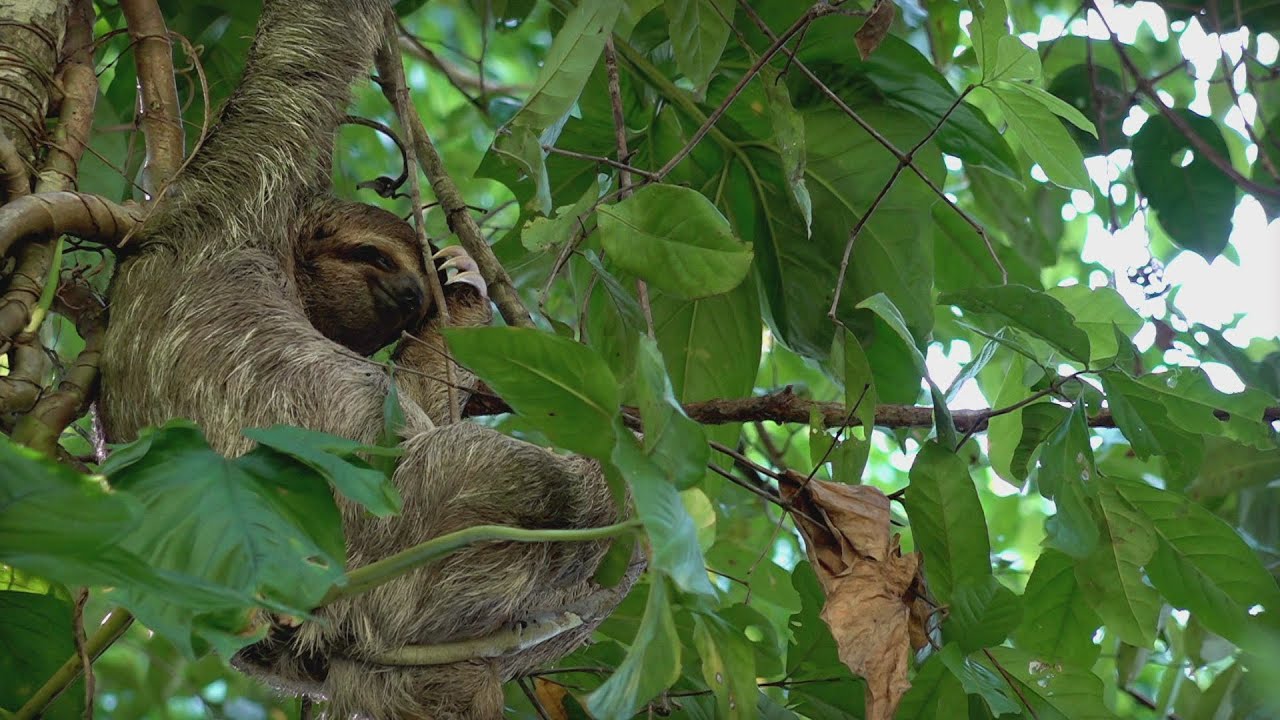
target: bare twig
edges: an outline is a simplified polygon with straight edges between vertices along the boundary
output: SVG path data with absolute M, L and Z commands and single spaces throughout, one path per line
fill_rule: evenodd
M 418 161 L 445 213 L 448 225 L 477 266 L 488 287 L 490 295 L 509 326 L 534 327 L 531 317 L 520 298 L 509 275 L 497 260 L 458 189 L 444 168 L 444 164 L 421 121 L 412 102 L 408 102 L 404 122 Z M 384 83 L 383 94 L 394 93 L 396 88 Z M 394 17 L 387 22 L 394 23 Z
M 145 135 L 147 148 L 143 184 L 149 196 L 153 195 L 176 174 L 184 156 L 184 136 L 173 65 L 171 40 L 162 14 L 155 0 L 119 0 L 134 47 L 134 56 L 138 75 L 140 125 Z
M 1116 36 L 1104 14 L 1092 0 L 1087 0 L 1090 9 L 1096 13 L 1107 32 L 1109 38 L 1127 72 L 1134 78 L 1138 91 L 1152 103 L 1160 114 L 1182 134 L 1198 155 L 1202 156 L 1229 178 L 1237 186 L 1258 197 L 1280 198 L 1280 188 L 1264 185 L 1244 176 L 1232 166 L 1230 159 L 1222 155 L 1194 130 L 1183 116 L 1165 104 L 1156 91 L 1150 79 L 1144 76 L 1127 52 L 1124 43 Z

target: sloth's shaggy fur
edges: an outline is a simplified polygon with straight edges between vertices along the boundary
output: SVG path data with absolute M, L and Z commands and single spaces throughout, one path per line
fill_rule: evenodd
M 351 83 L 369 68 L 388 6 L 386 0 L 267 0 L 241 85 L 223 110 L 218 124 L 148 220 L 111 288 L 110 326 L 102 363 L 104 419 L 112 441 L 132 440 L 142 428 L 179 417 L 197 421 L 216 450 L 233 455 L 250 449 L 241 428 L 287 423 L 373 443 L 382 429 L 382 405 L 390 385 L 386 372 L 324 336 L 305 316 L 297 244 L 314 235 L 315 207 L 329 202 L 328 171 L 335 128 L 342 119 Z M 608 542 L 543 544 L 490 543 L 468 549 L 367 593 L 322 609 L 323 623 L 283 629 L 237 656 L 237 664 L 283 689 L 326 697 L 332 718 L 499 718 L 502 713 L 502 682 L 571 652 L 621 599 L 635 578 L 635 570 L 617 587 L 602 591 L 590 581 Z M 440 534 L 483 522 L 535 528 L 580 528 L 616 523 L 619 513 L 595 462 L 561 456 L 471 423 L 448 424 L 444 368 L 437 322 L 421 329 L 426 343 L 401 347 L 397 377 L 407 426 L 404 454 L 393 479 L 405 501 L 402 515 L 380 520 L 343 503 L 349 567 L 354 568 Z M 435 644 L 484 636 L 512 623 L 565 610 L 581 611 L 588 621 L 579 628 L 513 656 L 434 667 L 384 667 L 367 660 L 407 644 Z M 463 291 L 449 301 L 455 323 L 487 323 L 488 301 Z

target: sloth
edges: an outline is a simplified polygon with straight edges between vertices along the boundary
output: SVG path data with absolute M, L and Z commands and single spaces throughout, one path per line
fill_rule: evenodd
M 371 63 L 389 7 L 388 0 L 266 0 L 242 79 L 210 133 L 150 213 L 112 280 L 110 316 L 101 364 L 101 411 L 109 440 L 133 441 L 142 428 L 185 417 L 201 426 L 212 448 L 231 456 L 252 448 L 241 429 L 285 423 L 374 444 L 383 430 L 382 405 L 395 382 L 405 418 L 401 458 L 392 478 L 404 502 L 400 515 L 379 519 L 339 497 L 350 570 L 435 537 L 481 523 L 537 528 L 589 528 L 618 522 L 622 513 L 594 460 L 557 454 L 471 422 L 451 422 L 440 313 L 430 312 L 423 289 L 404 278 L 426 270 L 422 256 L 407 250 L 405 228 L 374 212 L 341 205 L 329 192 L 329 171 L 336 128 L 344 117 L 351 85 Z M 610 542 L 476 544 L 372 590 L 317 610 L 318 620 L 280 632 L 238 654 L 234 664 L 283 690 L 326 700 L 328 717 L 437 720 L 502 718 L 502 683 L 562 657 L 583 643 L 630 589 L 643 565 L 636 562 L 620 583 L 605 589 L 591 581 Z M 406 646 L 454 643 L 488 637 L 525 623 L 571 613 L 583 622 L 544 642 L 506 654 L 438 665 L 406 665 L 386 661 Z M 452 324 L 487 323 L 489 304 L 479 287 L 451 282 L 447 299 Z M 422 339 L 401 344 L 394 357 L 403 369 L 393 376 L 361 354 L 399 334 L 399 322 Z M 462 402 L 475 378 L 456 372 Z

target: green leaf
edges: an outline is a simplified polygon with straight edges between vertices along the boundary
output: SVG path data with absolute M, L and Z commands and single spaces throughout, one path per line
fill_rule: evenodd
M 1019 480 L 1025 480 L 1034 466 L 1032 462 L 1036 450 L 1059 428 L 1070 413 L 1067 409 L 1053 403 L 1045 401 L 1033 403 L 1021 408 L 1021 437 L 1013 453 L 1010 465 L 1010 473 Z
M 399 395 L 394 373 L 395 368 L 392 364 L 388 369 L 389 388 L 383 403 L 383 427 L 377 442 L 377 446 L 392 451 L 374 456 L 370 463 L 388 478 L 392 478 L 401 453 L 398 449 L 401 441 L 405 425 L 405 418 Z M 395 500 L 398 504 L 398 494 L 394 494 Z
M 656 343 L 647 337 L 642 337 L 639 342 L 636 363 L 635 385 L 644 429 L 643 450 L 651 459 L 679 489 L 687 488 L 705 475 L 710 452 L 702 426 L 687 417 L 675 397 Z
M 608 0 L 586 0 L 575 4 L 566 16 L 562 27 L 556 34 L 542 64 L 539 74 L 522 107 L 510 124 L 531 129 L 536 134 L 541 135 L 543 144 L 553 144 L 562 124 L 578 99 L 617 21 L 622 4 Z
M 1273 447 L 1268 450 L 1260 450 L 1220 438 L 1208 438 L 1206 442 L 1204 466 L 1186 492 L 1194 498 L 1208 498 L 1223 497 L 1244 488 L 1264 486 L 1280 478 L 1280 447 Z
M 948 669 L 940 657 L 931 656 L 917 671 L 911 681 L 911 686 L 903 697 L 894 716 L 895 720 L 931 720 L 949 715 L 955 708 L 963 706 L 965 702 L 965 694 L 958 679 Z
M 977 580 L 991 575 L 990 562 L 990 546 L 982 507 L 965 462 L 953 453 L 933 442 L 927 442 L 921 448 L 911 468 L 908 492 L 910 499 L 906 506 L 916 547 L 924 555 L 924 566 L 931 591 L 943 603 L 950 603 L 953 590 L 968 579 Z
M 1076 563 L 1075 575 L 1087 601 L 1102 619 L 1109 631 L 1115 633 L 1122 641 L 1141 648 L 1150 648 L 1155 641 L 1156 626 L 1162 603 L 1156 589 L 1145 583 L 1141 568 L 1150 559 L 1156 548 L 1155 536 L 1149 522 L 1138 512 L 1108 483 L 1103 482 L 1099 489 L 1100 541 L 1092 554 Z
M 753 255 L 750 245 L 739 242 L 733 235 L 728 222 L 708 199 L 696 191 L 673 185 L 648 185 L 618 204 L 601 206 L 597 212 L 602 244 L 612 260 L 621 268 L 645 280 L 653 286 L 680 298 L 693 299 L 725 293 L 738 286 L 749 272 Z
M 518 126 L 510 128 L 496 139 L 491 150 L 492 156 L 519 170 L 525 177 L 534 182 L 534 193 L 529 202 L 529 207 L 543 214 L 549 214 L 552 208 L 551 183 L 548 172 L 545 153 L 537 133 L 528 127 Z
M 614 437 L 613 422 L 619 411 L 619 390 L 613 375 L 600 357 L 590 349 L 573 341 L 533 329 L 504 327 L 445 329 L 444 334 L 455 359 L 473 371 L 509 403 L 514 410 L 558 445 L 572 451 L 607 460 L 613 452 Z
M 1005 681 L 995 672 L 963 655 L 958 645 L 950 642 L 937 653 L 952 674 L 959 679 L 964 690 L 969 695 L 981 698 L 993 715 L 1001 715 L 1018 712 L 1022 707 L 1010 696 L 1011 690 Z
M 1092 499 L 1096 494 L 1096 471 L 1083 402 L 1078 401 L 1062 424 L 1050 437 L 1040 455 L 1038 481 L 1041 494 L 1055 501 L 1057 513 L 1046 521 L 1046 531 L 1049 545 L 1076 558 L 1085 558 L 1093 553 L 1099 541 L 1099 530 Z
M 164 573 L 189 578 L 192 584 L 205 583 L 208 591 L 226 588 L 225 594 L 258 597 L 296 615 L 308 613 L 331 586 L 343 578 L 341 520 L 329 490 L 306 465 L 272 449 L 260 448 L 236 459 L 225 459 L 209 448 L 199 430 L 187 423 L 175 422 L 148 433 L 145 453 L 124 465 L 108 467 L 113 488 L 137 497 L 144 507 L 145 522 L 126 538 L 124 545 Z M 177 606 L 171 597 L 127 591 L 123 601 L 151 629 L 165 636 L 189 657 L 194 654 L 191 632 L 224 650 L 234 650 L 254 638 L 240 636 L 239 618 L 211 615 L 202 608 Z M 380 482 L 385 480 L 380 472 L 369 470 Z
M 638 516 L 643 523 L 650 541 L 651 551 L 648 568 L 666 574 L 682 590 L 689 593 L 712 595 L 716 594 L 706 575 L 705 564 L 698 540 L 697 529 L 682 500 L 676 487 L 660 465 L 647 455 L 635 437 L 617 419 L 617 444 L 612 455 L 613 466 L 627 480 Z
M 1087 118 L 1076 108 L 1043 89 L 1031 84 L 1001 80 L 993 86 L 999 91 L 1020 93 L 1028 98 L 1037 102 L 1052 113 L 1065 120 L 1079 130 L 1096 137 L 1096 129 L 1091 121 Z
M 1237 196 L 1236 184 L 1199 151 L 1194 149 L 1185 135 L 1164 115 L 1150 117 L 1132 140 L 1133 172 L 1139 188 L 1154 210 L 1161 226 L 1180 247 L 1196 252 L 1210 262 L 1225 250 L 1229 240 Z M 1219 157 L 1229 158 L 1229 148 L 1221 130 L 1213 120 L 1200 116 L 1188 109 L 1172 109 Z M 1190 163 L 1182 164 L 1188 152 L 1191 156 Z
M 701 662 L 703 679 L 716 698 L 716 718 L 752 720 L 757 716 L 757 690 L 754 655 L 751 644 L 742 633 L 715 615 L 694 614 L 695 629 L 694 640 Z
M 693 85 L 698 94 L 704 90 L 724 50 L 729 37 L 736 4 L 733 0 L 665 0 L 666 13 L 668 17 L 671 42 L 677 67 Z
M 76 652 L 72 634 L 73 616 L 71 603 L 58 596 L 6 590 L 0 590 L 0 616 L 5 619 L 0 625 L 0 646 L 6 650 L 0 654 L 0 708 L 19 708 Z M 83 716 L 84 706 L 83 679 L 78 679 L 49 706 L 40 712 L 40 717 L 49 720 L 77 720 Z M 0 709 L 0 715 L 8 715 Z
M 1012 677 L 1017 686 L 1018 696 L 1029 702 L 1031 714 L 1040 720 L 1112 720 L 1116 717 L 1107 707 L 1103 699 L 1104 690 L 1102 681 L 1088 669 L 1062 664 L 1047 662 L 1034 654 L 1012 648 L 998 647 L 989 650 L 991 660 Z
M 938 440 L 946 445 L 954 447 L 957 442 L 954 425 L 942 391 L 929 376 L 923 353 L 919 349 L 898 308 L 884 294 L 877 294 L 859 303 L 858 308 L 872 311 L 900 338 L 911 358 L 917 371 L 925 380 L 930 388 Z
M 1201 463 L 1205 438 L 1197 434 L 1183 429 L 1172 422 L 1168 411 L 1157 392 L 1117 371 L 1109 371 L 1101 374 L 1104 391 L 1117 426 L 1129 441 L 1136 456 L 1144 460 L 1153 455 L 1166 455 L 1174 467 L 1194 475 Z
M 970 8 L 973 12 L 974 19 L 969 26 L 974 52 L 977 57 L 982 78 L 985 82 L 995 76 L 999 51 L 999 41 L 1009 35 L 1006 6 L 1003 0 L 970 0 Z
M 397 488 L 382 472 L 371 467 L 360 458 L 361 454 L 395 459 L 402 453 L 399 447 L 372 446 L 326 434 L 301 428 L 276 425 L 269 428 L 246 429 L 243 434 L 261 445 L 295 459 L 313 470 L 349 499 L 359 503 L 381 518 L 398 513 L 402 505 Z
M 651 699 L 675 683 L 681 675 L 681 644 L 673 618 L 666 581 L 660 576 L 652 579 L 644 614 L 636 636 L 623 661 L 605 683 L 587 697 L 587 707 L 594 716 L 604 718 L 627 718 L 633 716 Z
M 1129 139 L 1123 132 L 1124 111 L 1123 104 L 1128 94 L 1121 76 L 1116 70 L 1097 63 L 1080 63 L 1066 68 L 1057 73 L 1048 87 L 1048 91 L 1074 107 L 1093 123 L 1097 131 L 1096 136 L 1073 127 L 1069 129 L 1074 138 L 1088 154 L 1096 155 L 1105 154 L 1128 145 Z
M 590 186 L 574 204 L 559 208 L 556 218 L 542 217 L 535 217 L 526 224 L 521 234 L 521 243 L 532 252 L 539 252 L 560 246 L 570 241 L 578 232 L 585 232 L 584 216 L 588 213 L 603 193 L 598 175 L 592 182 Z
M 1102 621 L 1085 600 L 1083 591 L 1076 578 L 1073 560 L 1065 554 L 1052 549 L 1046 549 L 1037 560 L 1023 595 L 1024 610 L 1022 622 L 1013 634 L 1017 647 L 1042 656 L 1046 659 L 1080 667 L 1090 667 L 1098 657 L 1101 648 L 1093 642 L 1093 637 Z
M 1035 335 L 1057 348 L 1076 361 L 1087 364 L 1090 357 L 1090 340 L 1088 335 L 1075 325 L 1073 316 L 1061 302 L 1048 294 L 1020 285 L 1005 285 L 982 288 L 976 288 L 940 294 L 938 304 L 958 306 L 967 312 L 996 317 L 1007 324 Z
M 1117 329 L 1126 336 L 1133 336 L 1142 326 L 1143 320 L 1114 289 L 1107 287 L 1090 288 L 1083 285 L 1052 287 L 1045 292 L 1060 302 L 1074 317 L 1074 324 L 1088 335 L 1090 350 L 1089 366 L 1096 367 L 1114 358 L 1120 349 L 1115 333 Z
M 763 85 L 774 136 L 786 181 L 786 185 L 804 222 L 806 237 L 810 237 L 812 224 L 812 201 L 805 181 L 806 163 L 805 125 L 803 117 L 793 107 L 787 88 L 776 71 L 766 65 L 761 71 L 760 80 Z
M 1035 50 L 1027 46 L 1018 38 L 1012 35 L 1007 35 L 997 40 L 996 57 L 991 77 L 984 77 L 984 82 L 999 80 L 1039 80 L 1042 70 L 1039 56 Z
M 1214 387 L 1201 368 L 1179 368 L 1164 373 L 1148 375 L 1133 381 L 1115 372 L 1103 373 L 1104 388 L 1113 388 L 1136 406 L 1145 399 L 1148 408 L 1137 410 L 1148 426 L 1169 425 L 1185 434 L 1225 437 L 1264 450 L 1274 446 L 1273 435 L 1264 419 L 1266 410 L 1272 401 L 1265 393 L 1247 388 L 1241 393 L 1223 393 Z M 1141 433 L 1131 416 L 1124 425 L 1117 416 L 1117 423 L 1135 446 L 1139 443 L 1128 433 L 1131 429 L 1140 437 Z M 1165 409 L 1162 416 L 1150 413 L 1151 402 L 1157 403 Z M 1153 453 L 1155 447 L 1164 448 L 1164 439 L 1154 444 L 1143 441 L 1143 446 Z M 1219 411 L 1228 414 L 1224 419 L 1216 416 Z
M 1122 495 L 1151 521 L 1158 541 L 1155 553 L 1146 566 L 1147 575 L 1173 606 L 1190 610 L 1212 631 L 1245 649 L 1255 646 L 1259 636 L 1254 631 L 1260 621 L 1275 624 L 1275 610 L 1280 607 L 1280 590 L 1255 553 L 1232 528 L 1208 510 L 1176 494 L 1133 481 L 1117 481 L 1116 486 Z M 1252 617 L 1250 609 L 1260 605 L 1268 611 L 1265 619 Z
M 1002 82 L 990 88 L 980 88 L 974 92 L 988 91 L 999 106 L 1011 132 L 1016 136 L 1028 154 L 1044 171 L 1049 180 L 1062 187 L 1088 190 L 1092 185 L 1084 166 L 1082 153 L 1055 115 L 1038 100 Z
M 956 643 L 965 653 L 1001 644 L 1021 621 L 1022 613 L 1021 599 L 991 575 L 987 575 L 964 578 L 956 585 L 949 604 L 950 614 L 943 627 L 946 641 Z

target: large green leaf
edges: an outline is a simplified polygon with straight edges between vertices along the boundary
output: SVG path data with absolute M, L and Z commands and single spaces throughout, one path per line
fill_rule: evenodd
M 643 449 L 677 487 L 684 488 L 704 476 L 710 452 L 702 426 L 687 417 L 675 397 L 656 343 L 648 338 L 640 338 L 636 366 L 635 382 L 644 430 Z
M 613 422 L 619 411 L 619 390 L 613 375 L 602 359 L 591 349 L 567 339 L 532 329 L 504 327 L 446 329 L 445 336 L 456 360 L 471 369 L 507 401 L 516 412 L 546 434 L 553 442 L 567 449 L 602 459 L 610 458 L 614 442 Z
M 965 703 L 965 693 L 959 681 L 938 656 L 931 656 L 917 671 L 912 679 L 910 688 L 903 697 L 894 716 L 895 720 L 931 720 L 946 716 Z
M 910 471 L 909 500 L 906 507 L 917 549 L 922 552 L 930 589 L 941 602 L 950 602 L 953 589 L 966 581 L 977 580 L 991 575 L 990 546 L 982 506 L 965 462 L 957 455 L 934 442 L 928 442 L 922 446 Z
M 1188 489 L 1188 493 L 1194 497 L 1219 497 L 1231 494 L 1243 488 L 1263 486 L 1280 479 L 1280 447 L 1260 450 L 1220 438 L 1208 438 L 1206 442 L 1204 466 Z
M 396 447 L 391 448 L 368 445 L 326 434 L 295 427 L 274 426 L 269 428 L 244 430 L 244 434 L 261 445 L 295 459 L 313 470 L 349 499 L 359 503 L 381 518 L 398 513 L 402 504 L 397 488 L 385 477 L 384 473 L 367 465 L 360 455 L 398 457 L 401 451 Z
M 1059 349 L 1069 357 L 1081 363 L 1088 363 L 1090 356 L 1090 339 L 1086 332 L 1076 326 L 1072 315 L 1062 303 L 1048 294 L 1019 285 L 1001 285 L 942 293 L 937 301 L 941 304 L 955 305 L 968 312 L 996 317 L 1009 325 L 1031 333 Z
M 576 4 L 566 17 L 563 26 L 556 35 L 542 63 L 538 78 L 528 95 L 521 110 L 512 121 L 513 125 L 528 128 L 542 137 L 543 142 L 553 144 L 563 122 L 575 104 L 600 56 L 618 18 L 622 4 L 608 0 L 586 0 Z
M 1124 108 L 1122 104 L 1127 96 L 1121 74 L 1114 69 L 1098 63 L 1082 63 L 1067 67 L 1055 75 L 1048 87 L 1048 91 L 1077 109 L 1094 124 L 1097 130 L 1097 137 L 1072 127 L 1070 133 L 1087 154 L 1100 155 L 1128 146 L 1129 139 L 1123 132 Z
M 728 222 L 708 199 L 696 191 L 673 185 L 649 185 L 618 204 L 602 206 L 598 209 L 598 225 L 603 245 L 610 257 L 620 268 L 677 297 L 694 299 L 728 292 L 740 284 L 751 266 L 752 254 L 750 245 L 744 245 L 734 238 Z
M 651 699 L 672 685 L 681 675 L 681 644 L 674 621 L 666 581 L 661 577 L 655 577 L 650 585 L 647 605 L 637 633 L 625 658 L 605 683 L 588 696 L 588 708 L 595 717 L 611 719 L 616 718 L 629 718 L 635 714 Z
M 991 662 L 997 663 L 1002 671 L 1012 677 L 1018 691 L 1017 696 L 1029 704 L 1031 713 L 1040 720 L 1112 720 L 1116 717 L 1106 706 L 1103 700 L 1104 690 L 1102 680 L 1086 668 L 1043 661 L 1038 655 L 1012 648 L 1000 647 L 989 650 Z
M 1237 190 L 1235 184 L 1198 150 L 1194 150 L 1186 136 L 1163 114 L 1149 118 L 1132 140 L 1134 174 L 1140 189 L 1156 212 L 1160 225 L 1179 246 L 1194 251 L 1210 262 L 1226 248 L 1231 230 Z M 1222 132 L 1215 122 L 1186 109 L 1173 109 L 1219 157 L 1229 158 L 1229 150 Z M 1183 165 L 1184 154 L 1192 153 L 1191 161 Z
M 1264 393 L 1249 387 L 1239 393 L 1224 393 L 1215 388 L 1201 368 L 1179 368 L 1163 373 L 1143 376 L 1135 381 L 1117 372 L 1103 373 L 1103 381 L 1109 398 L 1115 391 L 1130 401 L 1136 412 L 1122 422 L 1117 408 L 1117 423 L 1136 448 L 1140 445 L 1148 452 L 1157 452 L 1156 448 L 1167 451 L 1165 438 L 1160 437 L 1159 426 L 1171 426 L 1176 434 L 1185 434 L 1223 437 L 1264 450 L 1274 446 L 1274 435 L 1264 420 L 1266 409 L 1273 400 Z M 1145 439 L 1139 421 L 1143 421 L 1154 435 L 1154 440 Z M 1153 403 L 1163 408 L 1163 414 L 1153 409 Z M 1227 417 L 1218 417 L 1217 412 L 1227 413 Z
M 1100 649 L 1092 640 L 1101 620 L 1085 600 L 1082 588 L 1077 581 L 1073 561 L 1070 557 L 1056 550 L 1046 549 L 1037 560 L 1023 595 L 1024 607 L 1023 620 L 1014 634 L 1017 647 L 1044 656 L 1047 660 L 1059 661 L 1080 667 L 1090 667 L 1098 656 Z
M 317 482 L 313 472 L 304 464 L 264 446 L 236 459 L 223 458 L 211 449 L 195 426 L 175 421 L 144 436 L 143 452 L 134 452 L 117 463 L 114 456 L 105 469 L 115 489 L 136 496 L 143 506 L 146 521 L 126 538 L 123 545 L 165 573 L 182 576 L 247 596 L 256 596 L 296 613 L 307 613 L 343 575 L 344 563 L 340 516 L 327 485 Z M 199 610 L 175 606 L 170 598 L 129 591 L 124 601 L 150 628 L 165 635 L 189 656 L 196 651 L 191 644 L 192 623 L 201 618 Z M 241 628 L 222 624 L 235 619 L 206 617 L 213 625 L 194 628 L 199 636 L 226 651 L 235 649 L 252 638 L 237 636 Z
M 1085 598 L 1102 619 L 1110 632 L 1114 632 L 1122 641 L 1141 648 L 1150 648 L 1155 641 L 1156 625 L 1162 604 L 1156 589 L 1145 583 L 1141 569 L 1156 551 L 1156 540 L 1149 522 L 1138 512 L 1105 480 L 1099 490 L 1100 541 L 1091 555 L 1076 563 L 1075 574 Z
M 954 589 L 950 603 L 950 614 L 944 626 L 944 636 L 948 642 L 953 642 L 966 653 L 1001 644 L 1022 619 L 1022 604 L 1020 598 L 991 575 L 964 578 Z
M 1146 566 L 1147 575 L 1171 604 L 1191 611 L 1210 629 L 1239 646 L 1249 648 L 1258 638 L 1251 629 L 1261 622 L 1275 624 L 1275 609 L 1280 607 L 1280 588 L 1237 532 L 1209 511 L 1179 495 L 1138 482 L 1116 481 L 1119 492 L 1151 521 L 1158 541 L 1155 553 Z M 1265 619 L 1252 617 L 1251 609 L 1259 605 L 1268 611 Z

